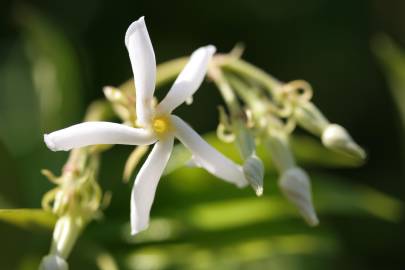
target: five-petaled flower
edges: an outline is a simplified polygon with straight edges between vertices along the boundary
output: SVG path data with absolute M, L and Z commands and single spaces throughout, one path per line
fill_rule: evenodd
M 202 83 L 210 61 L 215 51 L 215 47 L 211 45 L 199 48 L 191 56 L 189 61 L 180 74 L 164 99 L 155 108 L 152 103 L 156 79 L 156 62 L 153 49 L 143 17 L 130 25 L 126 33 L 125 42 L 130 58 L 134 75 L 136 94 L 136 112 L 139 129 L 120 124 L 107 122 L 85 122 L 45 135 L 43 140 L 52 151 L 65 150 L 99 144 L 115 144 L 142 145 L 155 144 L 151 152 L 136 177 L 131 194 L 131 232 L 135 234 L 147 228 L 149 223 L 149 216 L 158 182 L 169 159 L 173 146 L 175 136 L 191 151 L 195 162 L 212 174 L 224 180 L 236 184 L 239 188 L 247 185 L 242 168 L 216 150 L 204 140 L 186 123 L 180 118 L 172 114 L 173 110 L 193 95 Z

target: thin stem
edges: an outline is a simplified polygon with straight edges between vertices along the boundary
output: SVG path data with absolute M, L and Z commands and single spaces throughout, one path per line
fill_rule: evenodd
M 211 78 L 214 82 L 215 83 L 224 99 L 225 102 L 229 109 L 232 116 L 237 116 L 241 114 L 241 108 L 236 96 L 233 91 L 231 87 L 225 77 L 221 69 L 216 66 L 217 65 L 212 64 L 209 69 L 208 73 Z
M 280 87 L 282 86 L 282 82 L 281 82 L 264 71 L 241 59 L 228 55 L 220 55 L 216 57 L 216 61 L 218 65 L 223 68 L 240 74 L 241 75 L 257 80 L 261 84 L 271 93 L 276 100 L 280 98 Z

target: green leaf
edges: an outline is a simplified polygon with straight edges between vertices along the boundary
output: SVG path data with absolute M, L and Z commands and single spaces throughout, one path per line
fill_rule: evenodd
M 54 225 L 56 221 L 56 216 L 48 212 L 41 209 L 0 209 L 0 220 L 5 222 L 28 230 L 40 228 L 53 229 Z
M 405 126 L 405 59 L 405 54 L 404 50 L 397 45 L 391 38 L 382 34 L 374 38 L 372 45 L 374 53 L 379 60 L 387 78 L 390 85 L 390 89 L 394 98 L 394 102 L 396 103 L 402 119 L 403 125 Z

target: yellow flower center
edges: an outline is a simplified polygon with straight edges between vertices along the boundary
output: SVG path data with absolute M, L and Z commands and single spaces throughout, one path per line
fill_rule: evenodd
M 167 134 L 172 130 L 172 125 L 169 117 L 165 115 L 166 116 L 158 116 L 153 119 L 152 123 L 152 127 L 155 132 L 159 138 L 160 137 L 164 136 Z

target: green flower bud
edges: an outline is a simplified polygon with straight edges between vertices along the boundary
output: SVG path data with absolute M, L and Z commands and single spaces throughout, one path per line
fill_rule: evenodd
M 295 166 L 295 161 L 292 153 L 289 147 L 288 139 L 287 135 L 281 132 L 273 131 L 270 135 L 267 144 L 271 153 L 272 159 L 277 169 L 282 172 L 294 166 Z
M 262 162 L 259 157 L 258 157 L 254 154 L 251 155 L 251 156 L 247 158 L 243 166 L 243 171 L 246 178 L 249 182 L 251 186 L 254 190 L 257 196 L 261 196 L 263 193 L 263 185 L 264 171 L 264 167 Z
M 279 185 L 282 191 L 289 201 L 297 207 L 299 211 L 302 216 L 310 226 L 315 226 L 319 224 L 319 220 L 318 219 L 312 202 L 311 193 L 311 186 L 310 181 L 308 176 L 304 170 L 298 167 L 292 167 L 285 171 L 284 172 L 279 180 Z
M 69 268 L 67 263 L 64 259 L 57 255 L 53 254 L 52 255 L 48 255 L 43 258 L 39 267 L 39 270 L 68 270 Z
M 303 128 L 315 135 L 320 136 L 325 128 L 329 125 L 329 122 L 314 104 L 310 102 L 305 102 L 300 104 L 296 107 L 294 112 L 294 116 L 298 124 Z

